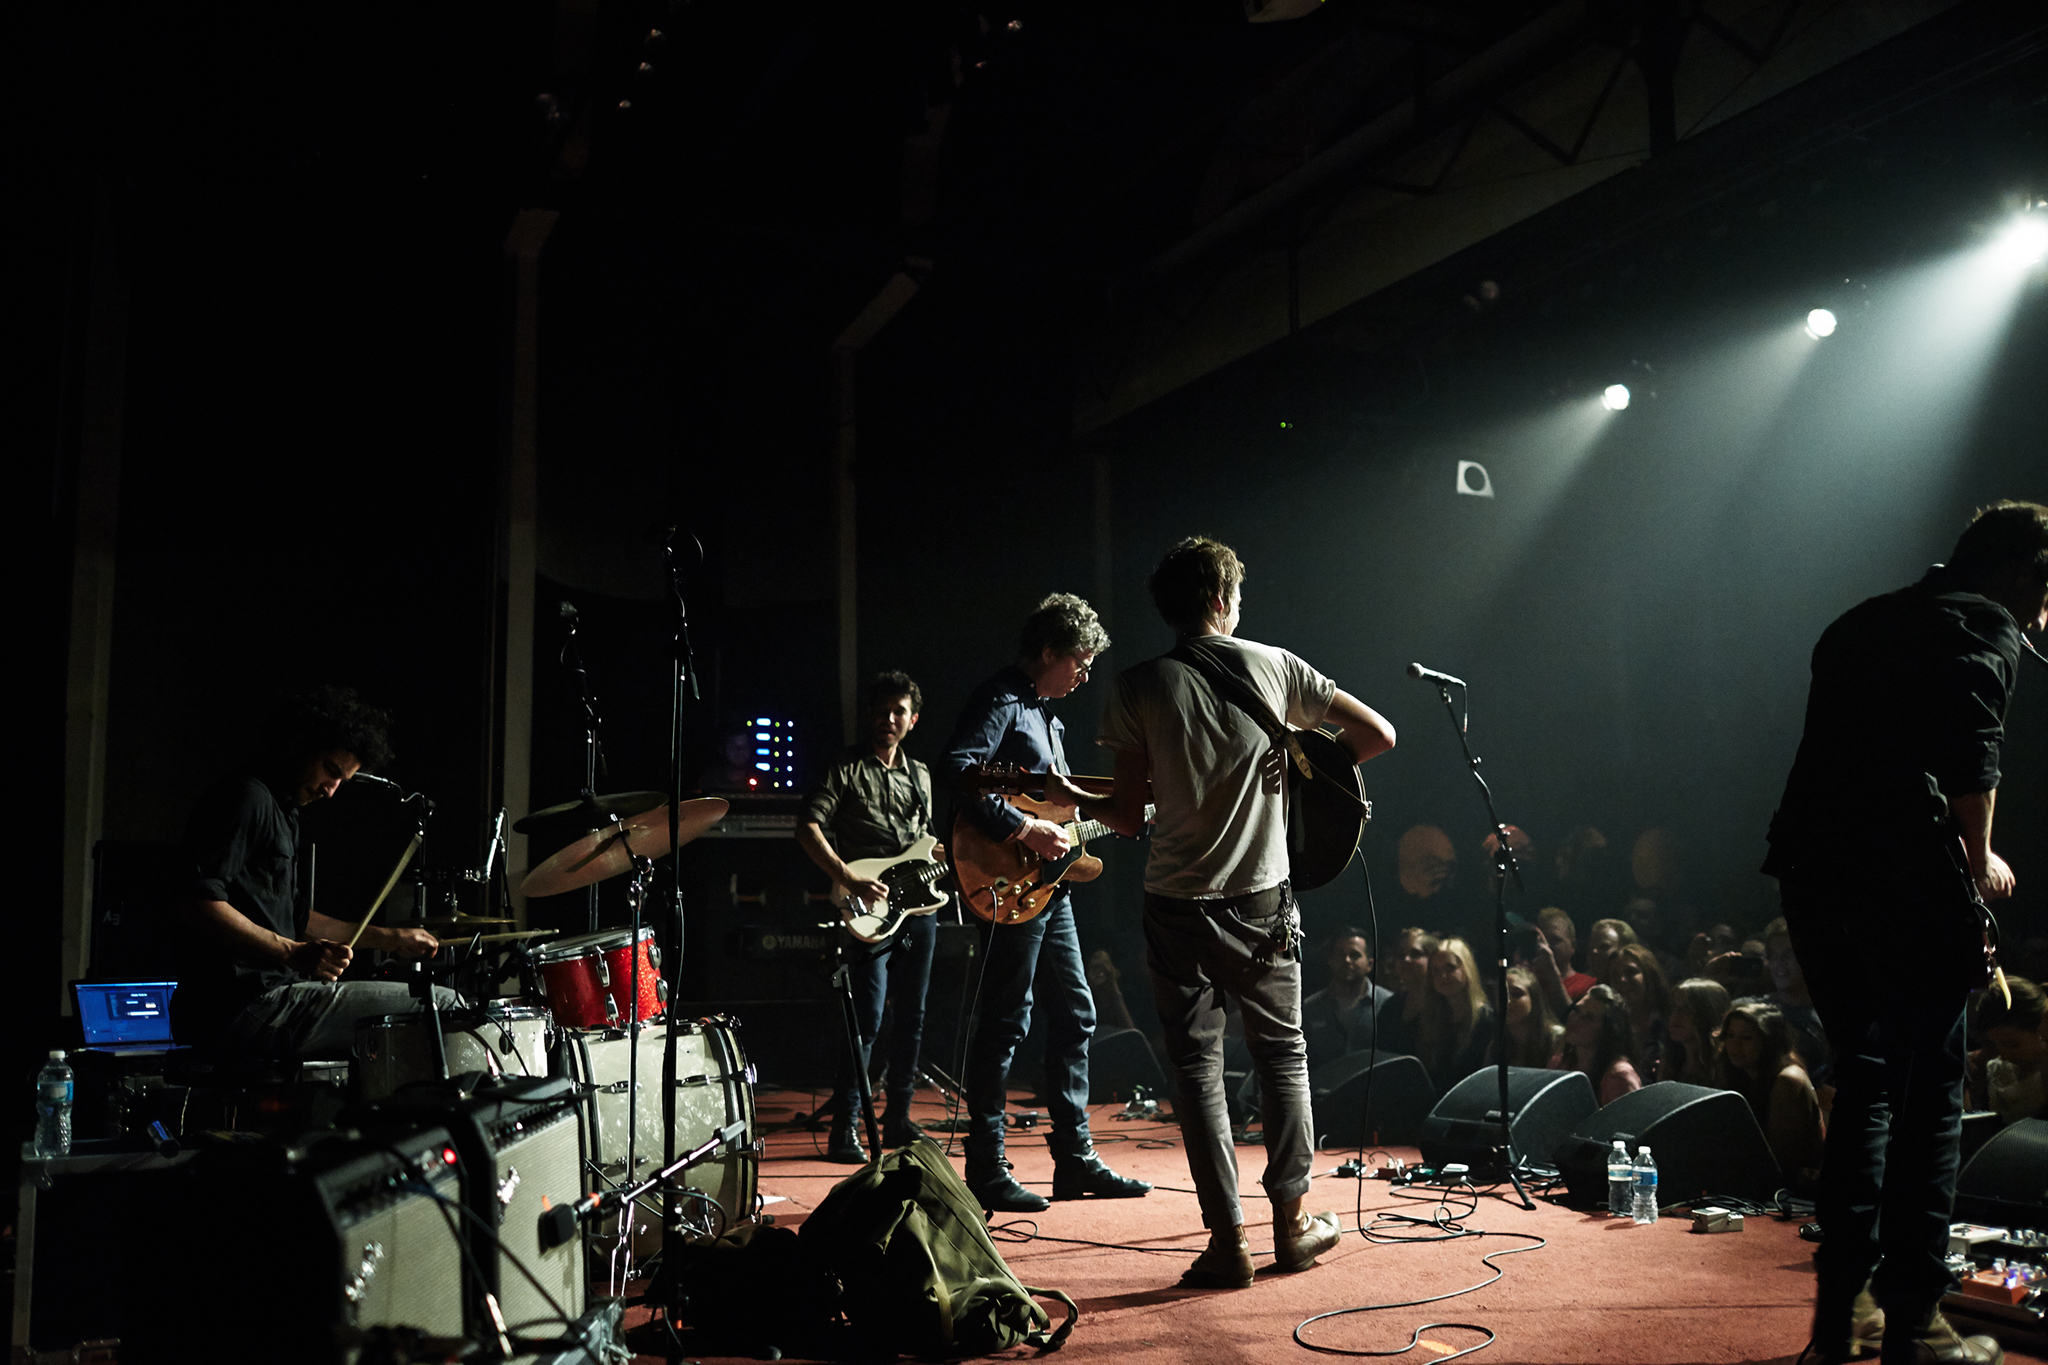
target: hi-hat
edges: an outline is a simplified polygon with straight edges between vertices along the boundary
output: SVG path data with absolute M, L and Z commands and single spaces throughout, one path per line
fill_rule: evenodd
M 664 805 L 667 795 L 661 792 L 639 791 L 580 797 L 576 800 L 529 813 L 513 823 L 513 830 L 523 834 L 556 834 L 581 833 L 606 827 L 615 819 L 627 819 Z
M 571 890 L 629 871 L 634 856 L 655 859 L 670 853 L 668 807 L 664 804 L 585 835 L 531 870 L 521 882 L 520 893 L 528 897 L 552 895 Z M 728 811 L 728 802 L 719 798 L 698 798 L 678 803 L 677 846 L 688 843 L 719 822 Z
M 480 928 L 515 923 L 510 917 L 497 917 L 458 915 L 451 918 L 426 919 L 423 926 L 438 937 L 459 933 L 474 927 Z

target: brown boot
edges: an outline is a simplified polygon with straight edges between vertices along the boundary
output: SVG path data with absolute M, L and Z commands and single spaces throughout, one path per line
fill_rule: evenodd
M 1885 1315 L 1866 1284 L 1852 1302 L 1845 1322 L 1839 1313 L 1817 1308 L 1814 1336 L 1811 1344 L 1803 1356 L 1824 1365 L 1842 1365 L 1879 1354 L 1885 1327 Z
M 1255 1270 L 1244 1228 L 1238 1227 L 1213 1230 L 1210 1243 L 1181 1278 L 1181 1285 L 1197 1288 L 1234 1289 L 1251 1287 L 1254 1282 Z
M 2002 1365 L 2004 1354 L 2001 1346 L 1993 1337 L 1983 1335 L 1961 1336 L 1938 1309 L 1933 1311 L 1915 1327 L 1907 1327 L 1908 1318 L 1895 1318 L 1883 1334 L 1882 1365 Z
M 1286 1201 L 1276 1201 L 1274 1225 L 1276 1269 L 1290 1273 L 1305 1270 L 1315 1265 L 1318 1257 L 1336 1246 L 1341 1235 L 1335 1213 L 1325 1213 L 1310 1217 L 1302 1212 L 1303 1198 L 1297 1197 Z

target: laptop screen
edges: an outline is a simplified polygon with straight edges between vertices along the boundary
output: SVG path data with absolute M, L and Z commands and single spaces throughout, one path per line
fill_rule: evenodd
M 169 981 L 107 983 L 75 983 L 74 990 L 85 1043 L 95 1047 L 167 1045 L 173 1041 L 168 1007 L 177 983 Z

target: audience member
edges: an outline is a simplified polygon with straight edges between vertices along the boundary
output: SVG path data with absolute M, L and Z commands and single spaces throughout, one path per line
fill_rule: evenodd
M 1430 985 L 1429 962 L 1438 947 L 1437 938 L 1421 928 L 1411 927 L 1397 931 L 1391 962 L 1394 978 L 1393 995 L 1379 1006 L 1376 1022 L 1378 1049 L 1385 1055 L 1421 1055 L 1421 1037 L 1424 1017 L 1445 1007 Z
M 1997 1113 L 2001 1127 L 2025 1118 L 2037 1117 L 2048 1104 L 2048 1085 L 2044 1085 L 2043 1059 L 2048 1057 L 2048 1046 L 2043 1039 L 2044 1019 L 2048 1019 L 2048 998 L 2036 983 L 2022 978 L 2009 978 L 2010 1007 L 1995 987 L 1981 992 L 1972 1014 L 1980 1037 L 1992 1055 L 1977 1054 L 1971 1061 L 1982 1059 L 1982 1067 L 1972 1066 L 1972 1092 L 1977 1102 Z
M 1763 1126 L 1766 1138 L 1783 1174 L 1801 1184 L 1811 1183 L 1820 1163 L 1824 1137 L 1824 1125 L 1816 1090 L 1797 1052 L 1792 1027 L 1781 1011 L 1764 1000 L 1735 1001 L 1724 1016 L 1719 1035 L 1720 1085 L 1743 1095 Z
M 1735 994 L 1735 1003 L 1754 1001 L 1772 1005 L 1784 1016 L 1793 1033 L 1793 1045 L 1818 1085 L 1827 1081 L 1831 1057 L 1824 1032 L 1794 952 L 1785 918 L 1772 919 L 1761 936 L 1766 948 L 1764 963 L 1770 983 L 1769 990 Z
M 1374 1043 L 1376 1015 L 1380 1006 L 1393 997 L 1393 992 L 1371 982 L 1373 962 L 1368 939 L 1362 930 L 1347 926 L 1337 931 L 1325 945 L 1323 957 L 1327 972 L 1327 985 L 1305 998 L 1302 1005 L 1302 1024 L 1311 1072 L 1327 1061 L 1370 1049 Z
M 1610 918 L 1595 921 L 1588 932 L 1584 957 L 1583 970 L 1597 981 L 1604 979 L 1604 972 L 1608 960 L 1619 947 L 1639 942 L 1635 931 L 1625 920 Z
M 1598 984 L 1597 978 L 1575 969 L 1577 929 L 1572 917 L 1560 907 L 1548 907 L 1538 912 L 1537 922 L 1550 944 L 1565 993 L 1570 1001 L 1577 1001 L 1593 984 Z
M 1718 1086 L 1715 1037 L 1732 1001 L 1727 990 L 1720 983 L 1706 978 L 1690 978 L 1673 987 L 1664 1048 L 1654 1070 L 1656 1081 L 1677 1081 L 1700 1086 Z
M 1441 1092 L 1447 1089 L 1488 1063 L 1495 1032 L 1494 1015 L 1485 998 L 1485 991 L 1472 950 L 1461 938 L 1444 938 L 1429 959 L 1430 984 L 1445 1008 L 1423 1013 L 1419 1056 Z
M 1654 952 L 1646 944 L 1623 944 L 1608 960 L 1602 982 L 1614 989 L 1626 1005 L 1635 1048 L 1631 1060 L 1643 1071 L 1653 1074 L 1663 1051 L 1667 1035 L 1667 1019 L 1670 1012 L 1670 993 L 1666 978 Z
M 1531 969 L 1523 965 L 1508 970 L 1506 1012 L 1510 1066 L 1547 1068 L 1562 1048 L 1563 1028 L 1557 1021 Z
M 1695 978 L 1707 975 L 1709 964 L 1721 955 L 1739 951 L 1740 940 L 1733 927 L 1726 923 L 1716 923 L 1693 935 L 1686 954 L 1687 975 Z
M 1632 1046 L 1626 1004 L 1610 986 L 1598 985 L 1589 989 L 1573 1008 L 1564 1025 L 1562 1052 L 1550 1062 L 1553 1069 L 1576 1069 L 1591 1078 L 1599 1103 L 1603 1106 L 1643 1086 L 1641 1079 L 1631 1060 Z

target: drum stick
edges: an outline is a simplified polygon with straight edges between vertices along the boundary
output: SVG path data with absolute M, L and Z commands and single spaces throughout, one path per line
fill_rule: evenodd
M 2009 985 L 2001 967 L 1994 965 L 1994 982 L 2000 992 L 2006 1007 L 2010 1010 L 2012 1003 L 2012 999 Z
M 410 842 L 384 886 L 371 905 L 346 945 L 353 949 L 367 928 L 371 920 L 395 886 L 420 846 L 421 839 L 416 835 Z

